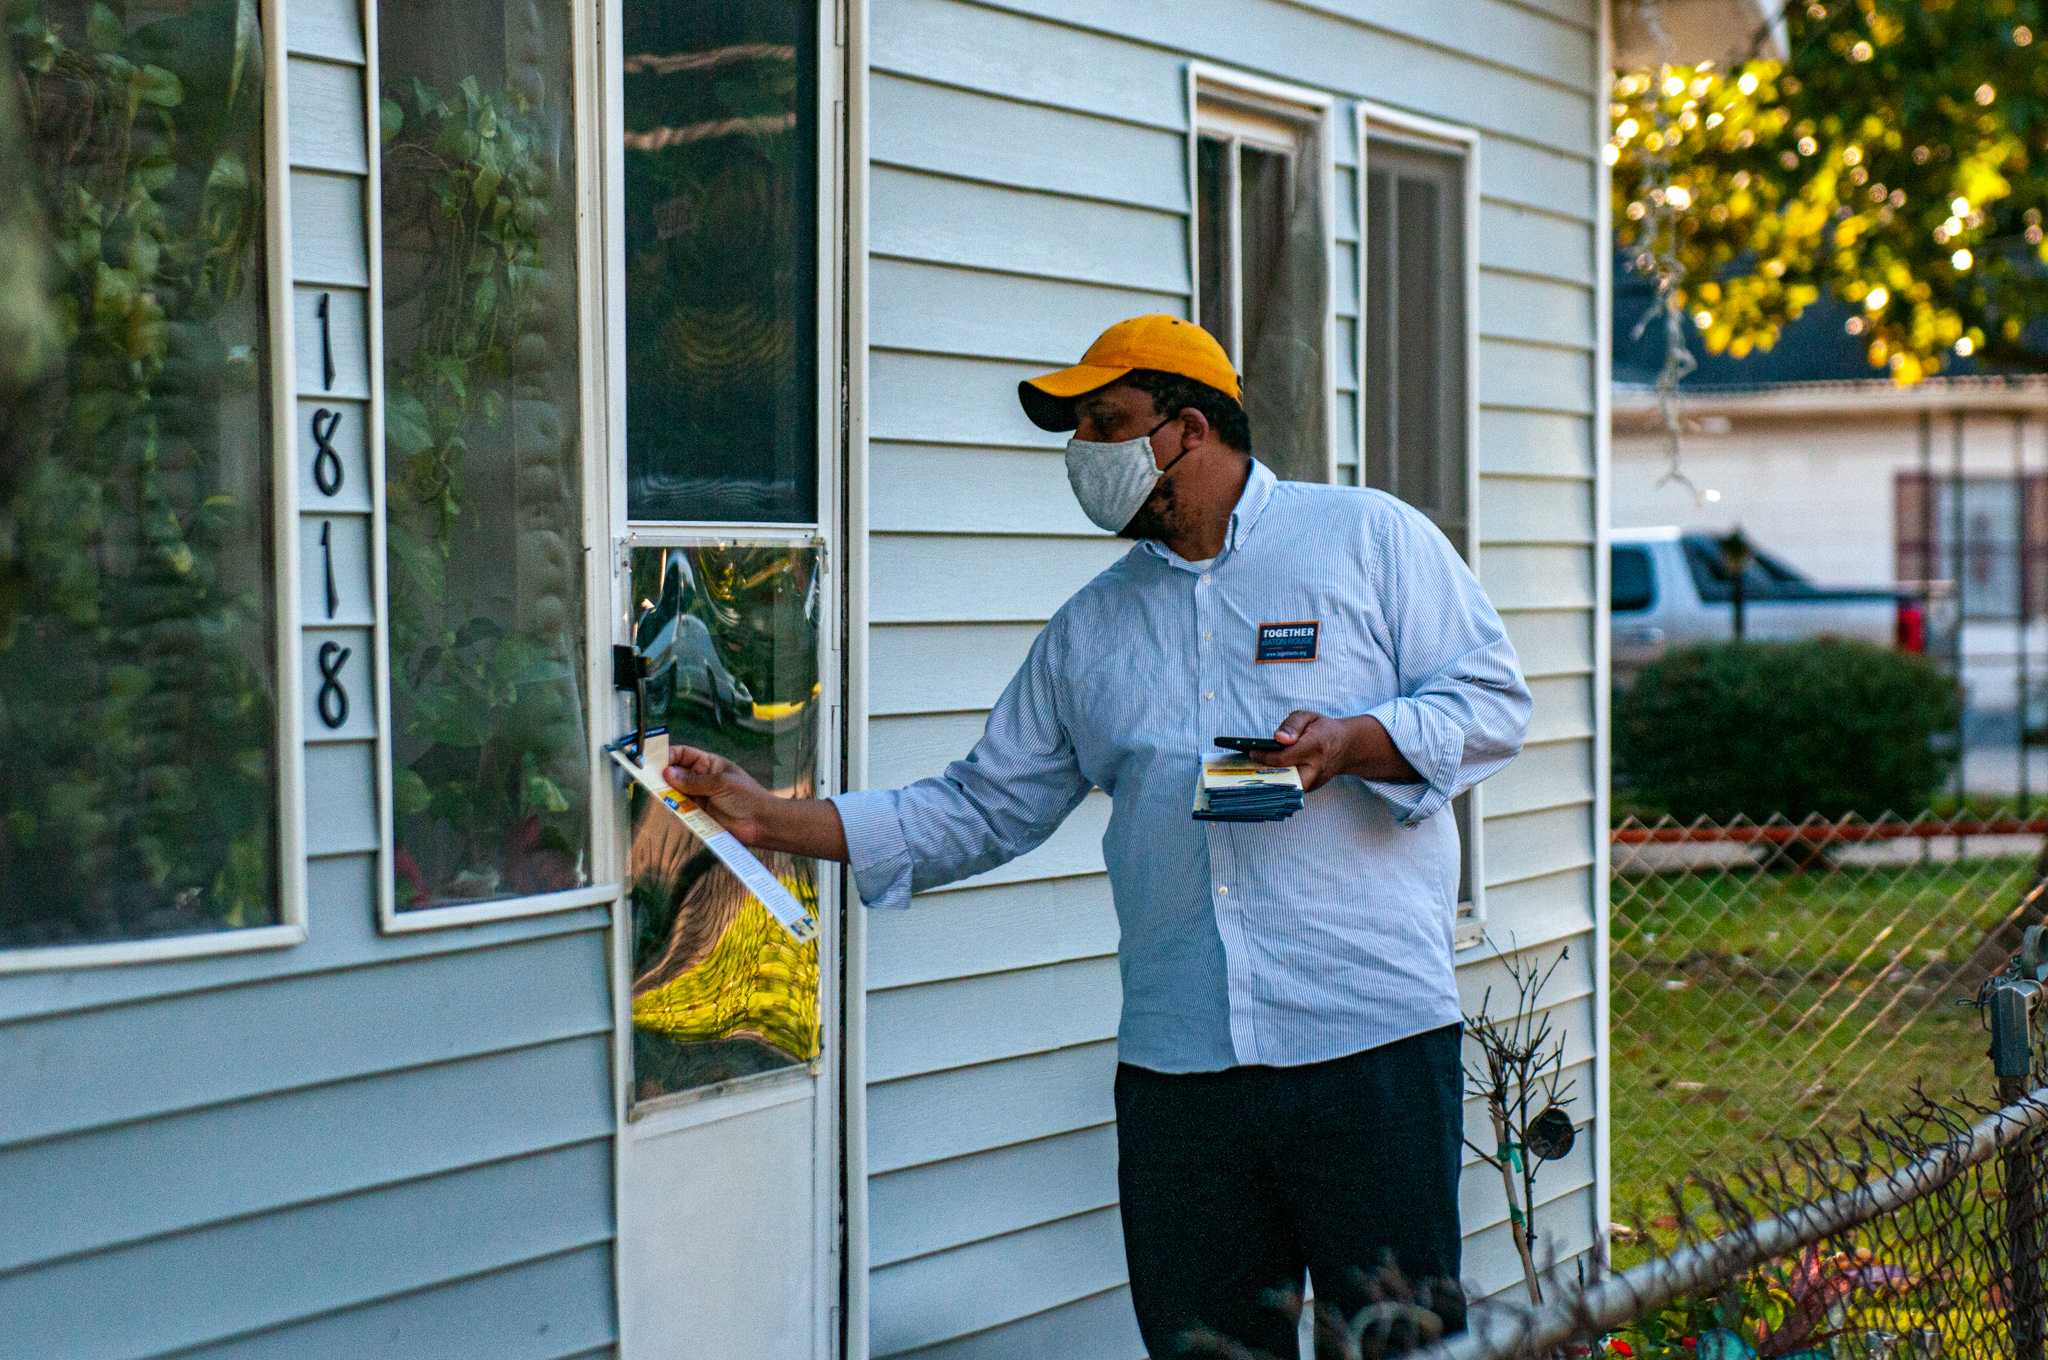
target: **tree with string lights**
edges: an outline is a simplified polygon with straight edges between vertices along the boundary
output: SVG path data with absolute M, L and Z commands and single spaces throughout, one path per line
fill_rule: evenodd
M 1700 332 L 1709 351 L 1739 357 L 1770 345 L 1824 291 L 1855 307 L 1847 328 L 1862 339 L 1871 366 L 1905 385 L 1940 371 L 1957 356 L 2004 368 L 2048 368 L 2048 345 L 2031 321 L 2048 313 L 2048 249 L 2042 234 L 2048 203 L 2048 0 L 1797 0 L 1785 10 L 1789 57 L 1620 72 L 1612 90 L 1610 145 L 1617 240 L 1632 267 L 1658 276 L 1663 291 Z

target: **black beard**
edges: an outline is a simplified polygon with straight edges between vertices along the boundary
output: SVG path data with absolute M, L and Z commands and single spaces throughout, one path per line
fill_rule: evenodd
M 1118 536 L 1128 539 L 1170 541 L 1179 525 L 1172 480 L 1167 476 L 1161 480 L 1129 522 L 1118 532 Z

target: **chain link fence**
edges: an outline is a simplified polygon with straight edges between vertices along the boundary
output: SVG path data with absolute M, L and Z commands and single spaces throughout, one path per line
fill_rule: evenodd
M 1859 1112 L 1900 1110 L 1917 1084 L 1936 1095 L 1985 1095 L 1987 1036 L 1981 1014 L 1965 1002 L 2018 951 L 2022 926 L 2032 919 L 2047 821 L 1951 821 L 1931 817 L 1837 822 L 1625 823 L 1614 831 L 1611 891 L 1611 1014 L 1614 1203 L 1646 1202 L 1695 1172 L 1722 1173 L 1774 1140 L 1855 1129 Z
M 1688 903 L 1637 934 L 1671 938 L 1675 921 L 1840 912 L 1839 933 L 1882 933 L 1889 913 L 1910 929 L 1841 953 L 1824 928 L 1788 934 L 1782 924 L 1747 923 L 1784 947 L 1765 953 L 1763 971 L 1788 974 L 1774 994 L 1800 1026 L 1885 1030 L 1932 1022 L 1936 1004 L 1898 1001 L 1904 986 L 1948 987 L 1980 967 L 1958 1029 L 1841 1050 L 1845 1064 L 1885 1052 L 1899 1065 L 1949 1056 L 1938 1096 L 1926 1085 L 1859 1074 L 1829 1083 L 1836 1108 L 1853 1092 L 1876 1096 L 1877 1116 L 1855 1108 L 1798 1136 L 1759 1129 L 1720 1165 L 1673 1179 L 1620 1212 L 1633 1216 L 1640 1259 L 1618 1271 L 1611 1260 L 1549 1262 L 1527 1294 L 1512 1290 L 1473 1307 L 1466 1332 L 1449 1337 L 1423 1302 L 1434 1296 L 1385 1268 L 1369 1282 L 1372 1303 L 1354 1317 L 1315 1311 L 1317 1360 L 1609 1360 L 2048 1360 L 2048 925 L 2041 924 L 2032 858 L 2014 852 L 1973 860 L 1966 849 L 1884 824 L 1846 827 L 1640 828 L 1620 845 L 1668 847 L 1633 876 L 1667 881 Z M 1760 876 L 1718 913 L 1701 906 L 1718 871 L 1700 862 L 1699 846 L 1714 846 L 1720 877 Z M 1694 924 L 1682 961 L 1702 952 L 1733 955 Z M 1227 1341 L 1211 1341 L 1202 1352 L 1228 1360 L 1264 1360 Z M 1669 895 L 1637 882 L 1645 918 L 1668 908 Z M 1697 968 L 1672 971 L 1669 960 L 1643 970 L 1656 979 L 1698 980 Z M 1786 1057 L 1790 1048 L 1745 1047 L 1758 1067 Z M 1747 845 L 1763 865 L 1736 863 L 1726 846 Z M 1801 1089 L 1798 1073 L 1769 1072 L 1782 1090 Z M 1830 888 L 1800 893 L 1781 890 L 1803 877 Z M 1825 891 L 1856 898 L 1853 907 L 1830 907 Z M 1627 1122 L 1617 1064 L 1615 1119 Z M 1973 902 L 1972 890 L 1989 890 L 2003 906 Z M 1644 1221 L 1651 1199 L 1668 1212 Z M 1911 951 L 1946 949 L 1947 961 Z M 1806 1110 L 1779 1125 L 1818 1118 Z

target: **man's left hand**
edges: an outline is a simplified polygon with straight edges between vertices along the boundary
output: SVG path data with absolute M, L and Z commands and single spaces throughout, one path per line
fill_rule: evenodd
M 1393 744 L 1385 728 L 1372 715 L 1338 719 L 1308 710 L 1296 710 L 1287 716 L 1273 734 L 1282 745 L 1280 750 L 1252 753 L 1257 762 L 1271 767 L 1290 766 L 1298 769 L 1305 791 L 1313 791 L 1341 774 L 1356 774 L 1363 778 L 1416 783 L 1422 778 Z
M 1296 710 L 1288 715 L 1275 731 L 1274 738 L 1283 744 L 1280 750 L 1253 753 L 1258 763 L 1275 767 L 1291 766 L 1297 769 L 1305 791 L 1313 791 L 1349 769 L 1352 759 L 1350 722 L 1305 710 Z

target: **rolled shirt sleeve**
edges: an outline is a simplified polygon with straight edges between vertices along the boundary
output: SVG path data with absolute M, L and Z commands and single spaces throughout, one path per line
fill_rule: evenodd
M 1449 542 L 1420 512 L 1403 505 L 1374 546 L 1378 603 L 1402 693 L 1368 711 L 1387 731 L 1395 747 L 1421 777 L 1420 782 L 1365 780 L 1366 786 L 1390 805 L 1403 825 L 1418 825 L 1467 789 L 1498 772 L 1519 753 L 1529 720 L 1532 698 L 1503 624 L 1475 577 Z
M 1053 656 L 1057 618 L 1035 641 L 1024 663 L 990 712 L 982 738 L 967 756 L 952 763 L 942 774 L 896 789 L 851 792 L 832 796 L 843 826 L 856 887 L 869 908 L 906 908 L 913 893 L 993 868 L 1040 845 L 1085 796 L 1089 788 L 1059 715 Z

